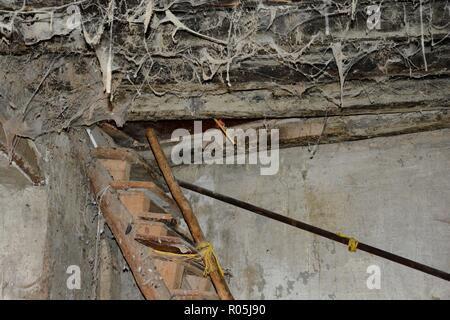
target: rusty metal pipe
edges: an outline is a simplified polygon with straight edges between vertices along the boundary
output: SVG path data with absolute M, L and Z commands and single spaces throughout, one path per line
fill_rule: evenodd
M 198 193 L 218 200 L 238 207 L 257 214 L 292 226 L 312 233 L 331 240 L 347 245 L 349 244 L 349 238 L 309 224 L 296 220 L 268 210 L 264 209 L 243 201 L 224 195 L 215 192 L 186 182 L 178 180 L 178 184 L 184 188 Z M 431 275 L 445 280 L 450 282 L 450 274 L 448 273 L 420 263 L 397 255 L 361 242 L 357 243 L 357 249 L 367 252 L 386 259 Z

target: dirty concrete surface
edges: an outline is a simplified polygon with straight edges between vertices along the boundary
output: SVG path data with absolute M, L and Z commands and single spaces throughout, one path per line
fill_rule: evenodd
M 384 1 L 383 28 L 368 30 L 366 7 L 357 1 L 334 1 L 314 8 L 314 1 L 246 1 L 245 7 L 230 10 L 226 0 L 221 8 L 203 0 L 181 1 L 166 7 L 167 1 L 154 1 L 156 11 L 148 12 L 144 1 L 132 1 L 110 13 L 112 20 L 106 19 L 107 5 L 80 6 L 72 13 L 66 7 L 77 4 L 66 0 L 26 1 L 30 10 L 19 19 L 13 18 L 22 10 L 23 0 L 0 0 L 0 56 L 0 123 L 7 124 L 6 141 L 16 136 L 34 138 L 45 184 L 35 187 L 0 156 L 0 298 L 103 299 L 142 298 L 110 231 L 104 225 L 80 163 L 73 154 L 66 131 L 106 120 L 121 126 L 127 121 L 291 117 L 306 117 L 322 123 L 324 118 L 333 117 L 328 126 L 354 130 L 361 138 L 373 137 L 372 123 L 385 136 L 392 123 L 399 129 L 394 134 L 449 127 L 450 50 L 448 2 L 439 0 L 422 5 L 422 1 Z M 429 132 L 320 146 L 313 157 L 308 146 L 281 150 L 279 174 L 262 177 L 257 166 L 188 166 L 175 168 L 178 177 L 306 222 L 353 236 L 365 242 L 447 271 L 450 265 L 449 129 Z M 361 252 L 350 254 L 345 247 L 201 196 L 188 193 L 208 237 L 215 245 L 223 265 L 229 269 L 231 288 L 237 298 L 275 299 L 329 299 L 380 298 L 450 299 L 450 289 L 445 282 Z M 81 289 L 68 290 L 66 269 L 73 265 L 81 268 Z M 366 284 L 370 265 L 381 269 L 381 289 L 368 289 Z M 83 25 L 66 23 L 74 17 L 82 19 Z
M 99 236 L 97 231 L 99 214 L 86 177 L 80 164 L 75 157 L 67 133 L 48 135 L 37 140 L 36 144 L 45 174 L 46 184 L 42 186 L 34 186 L 17 169 L 10 165 L 5 157 L 0 157 L 0 299 L 129 299 L 142 299 L 141 295 L 113 237 L 105 225 L 104 230 Z M 76 266 L 80 268 L 81 284 L 79 289 L 69 289 L 67 285 L 69 266 Z
M 44 294 L 42 283 L 45 278 L 45 271 L 46 267 L 45 254 L 48 213 L 47 202 L 47 195 L 45 187 L 34 187 L 16 168 L 9 166 L 8 162 L 3 156 L 0 160 L 0 208 L 0 294 L 0 299 L 25 298 L 43 298 Z

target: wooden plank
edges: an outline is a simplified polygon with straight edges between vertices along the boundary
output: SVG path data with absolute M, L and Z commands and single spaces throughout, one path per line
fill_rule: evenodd
M 393 113 L 450 109 L 450 79 L 444 78 L 442 79 L 421 79 L 388 81 L 384 82 L 364 81 L 346 82 L 344 93 L 344 107 L 340 106 L 340 93 L 339 84 L 315 85 L 313 89 L 306 91 L 299 95 L 274 96 L 272 91 L 263 87 L 259 90 L 251 90 L 244 92 L 233 92 L 214 95 L 212 93 L 198 98 L 192 97 L 179 97 L 169 94 L 162 97 L 151 95 L 142 94 L 128 111 L 128 120 L 162 119 L 167 120 L 174 119 L 206 119 L 217 118 L 230 119 L 243 118 L 256 119 L 301 117 Z M 123 103 L 128 99 L 125 94 Z
M 139 234 L 135 236 L 135 240 L 147 246 L 157 250 L 167 252 L 188 254 L 197 253 L 194 245 L 189 243 L 185 240 L 179 237 L 169 236 L 159 236 L 161 237 L 156 236 Z
M 136 229 L 136 236 L 140 238 L 145 238 L 148 236 L 159 237 L 163 236 L 167 236 L 171 231 L 169 227 L 163 223 L 157 222 L 139 222 L 134 225 Z
M 266 123 L 261 122 L 249 123 L 246 127 L 274 129 L 278 129 L 280 142 L 283 147 L 300 146 L 315 144 L 322 144 L 365 139 L 377 137 L 388 136 L 448 128 L 450 127 L 450 110 L 438 110 L 434 111 L 372 115 L 344 116 L 324 117 L 325 118 L 268 120 Z
M 351 115 L 305 118 L 269 119 L 254 121 L 228 128 L 231 129 L 242 129 L 244 132 L 248 129 L 253 129 L 257 131 L 261 129 L 268 130 L 274 129 L 279 130 L 279 149 L 298 146 L 310 146 L 348 141 L 352 141 L 372 138 L 389 136 L 450 128 L 450 110 L 444 108 L 439 110 L 430 111 L 378 114 Z M 255 152 L 254 147 L 258 147 L 260 151 L 267 147 L 258 145 L 258 141 L 253 141 L 254 143 L 246 145 L 245 152 L 248 153 L 250 145 Z M 225 145 L 227 141 L 224 139 L 223 151 L 230 147 Z M 238 154 L 237 146 L 235 146 L 234 154 Z M 209 159 L 208 155 L 204 154 L 205 160 Z M 170 149 L 168 151 L 170 155 Z
M 137 214 L 138 218 L 142 220 L 162 222 L 170 226 L 174 226 L 177 225 L 177 221 L 171 214 L 165 213 L 144 212 Z

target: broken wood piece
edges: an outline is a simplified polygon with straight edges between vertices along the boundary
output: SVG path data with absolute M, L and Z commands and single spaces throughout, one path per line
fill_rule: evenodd
M 129 180 L 130 176 L 131 165 L 130 164 L 127 160 L 105 159 L 99 159 L 100 163 L 106 168 L 114 180 L 121 180 L 119 181 Z
M 235 141 L 231 138 L 230 137 L 227 132 L 227 129 L 224 122 L 222 120 L 218 119 L 214 119 L 215 122 L 217 127 L 218 127 L 229 141 L 234 145 L 235 145 Z
M 174 226 L 177 225 L 177 221 L 171 214 L 163 213 L 146 212 L 142 212 L 142 213 L 137 214 L 138 218 L 143 220 L 150 221 L 155 221 L 164 223 L 170 226 Z
M 194 246 L 185 240 L 178 236 L 156 236 L 144 234 L 136 234 L 135 240 L 142 244 L 147 246 L 158 251 L 170 253 L 181 254 L 197 254 L 198 252 Z M 155 255 L 159 254 L 155 251 Z
M 174 261 L 161 260 L 155 259 L 155 263 L 157 270 L 163 278 L 166 285 L 169 289 L 179 289 L 181 286 L 183 277 L 184 269 L 183 265 Z

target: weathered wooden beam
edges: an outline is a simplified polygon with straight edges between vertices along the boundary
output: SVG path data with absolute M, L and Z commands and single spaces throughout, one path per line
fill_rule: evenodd
M 114 104 L 118 106 L 114 114 L 105 110 L 105 103 L 99 97 L 103 91 L 99 73 L 91 72 L 89 59 L 76 60 L 67 58 L 67 63 L 58 75 L 46 85 L 46 91 L 42 90 L 35 99 L 37 112 L 41 110 L 41 103 L 46 103 L 44 114 L 48 119 L 51 126 L 65 126 L 64 121 L 57 121 L 61 115 L 61 109 L 66 110 L 64 114 L 68 118 L 81 109 L 77 102 L 83 101 L 89 108 L 72 122 L 74 126 L 109 118 L 113 119 L 123 111 L 125 120 L 133 121 L 140 120 L 230 118 L 252 118 L 295 117 L 371 113 L 398 112 L 420 110 L 432 110 L 449 107 L 450 97 L 450 78 L 444 75 L 429 77 L 407 77 L 393 78 L 388 76 L 371 79 L 349 80 L 345 82 L 343 93 L 344 107 L 340 106 L 340 86 L 338 82 L 330 83 L 320 83 L 300 82 L 284 85 L 273 82 L 251 81 L 234 85 L 230 88 L 225 84 L 208 84 L 179 82 L 176 86 L 170 84 L 162 85 L 154 84 L 153 89 L 167 93 L 158 97 L 145 85 L 138 94 L 135 88 L 124 83 L 119 85 L 115 93 Z M 16 97 L 20 95 L 21 90 L 10 81 L 13 67 L 18 67 L 18 72 L 27 72 L 22 67 L 26 59 L 12 59 L 4 57 L 1 61 L 6 67 L 0 69 L 1 89 L 6 94 L 13 91 Z M 30 81 L 24 82 L 24 86 L 35 87 L 40 79 L 39 73 L 36 77 L 30 76 Z M 46 60 L 37 60 L 30 63 L 30 67 L 35 68 L 46 67 Z M 62 106 L 52 102 L 58 98 L 68 102 Z
M 177 236 L 158 236 L 140 233 L 136 233 L 135 240 L 147 246 L 160 251 L 169 252 L 179 254 L 196 254 L 197 252 L 194 245 L 191 244 Z
M 206 253 L 202 253 L 202 258 L 206 266 L 210 265 L 209 275 L 213 283 L 219 297 L 223 300 L 232 300 L 234 299 L 223 274 L 216 256 L 210 243 L 207 242 L 199 223 L 188 201 L 182 192 L 175 179 L 165 156 L 162 150 L 157 137 L 153 129 L 149 128 L 147 131 L 146 135 L 155 158 L 173 197 L 179 206 L 188 227 L 197 246 L 203 246 L 210 247 L 210 250 Z
M 162 222 L 170 226 L 175 226 L 177 225 L 177 221 L 171 214 L 159 213 L 148 212 L 144 212 L 140 214 L 138 214 L 138 218 L 141 220 L 146 221 L 153 221 Z
M 240 126 L 244 130 L 248 128 L 259 129 L 279 129 L 280 147 L 305 146 L 319 144 L 325 144 L 366 139 L 378 137 L 389 136 L 450 128 L 450 110 L 445 110 L 441 111 L 432 111 L 401 113 L 370 115 L 338 116 L 306 119 L 286 119 L 259 121 Z
M 136 99 L 129 109 L 127 117 L 128 121 L 141 120 L 234 118 L 247 118 L 251 119 L 262 118 L 310 117 L 319 116 L 391 113 L 447 109 L 450 105 L 450 78 L 439 78 L 435 79 L 404 79 L 385 81 L 381 78 L 376 81 L 348 81 L 344 87 L 344 106 L 340 107 L 340 88 L 338 83 L 332 84 L 316 85 L 304 90 L 303 84 L 298 84 L 299 95 L 276 95 L 273 91 L 265 89 L 225 93 L 225 88 L 217 94 L 212 93 L 193 97 L 181 97 L 171 94 L 160 97 L 143 94 Z M 116 98 L 120 103 L 124 103 L 130 99 L 125 96 Z M 295 86 L 286 89 L 291 89 L 295 90 Z M 206 91 L 209 86 L 204 86 Z
M 135 87 L 123 83 L 119 85 L 115 93 L 114 103 L 121 108 L 126 105 L 125 119 L 131 121 L 142 120 L 227 118 L 298 117 L 349 114 L 396 112 L 419 110 L 430 110 L 448 107 L 450 99 L 450 78 L 444 74 L 448 68 L 444 68 L 436 74 L 416 77 L 403 76 L 398 78 L 388 75 L 383 77 L 355 79 L 345 81 L 343 94 L 344 106 L 340 106 L 340 86 L 338 82 L 326 83 L 295 82 L 287 84 L 265 81 L 253 81 L 234 83 L 229 88 L 226 84 L 178 82 L 176 86 L 172 84 L 152 84 L 153 90 L 166 93 L 158 97 L 145 85 L 138 94 Z M 103 91 L 98 72 L 94 74 L 89 67 L 94 62 L 88 58 L 78 59 L 67 57 L 65 67 L 56 75 L 52 75 L 52 79 L 34 100 L 36 109 L 41 113 L 41 104 L 46 103 L 44 114 L 50 124 L 56 126 L 69 125 L 70 121 L 57 121 L 61 115 L 61 110 L 68 110 L 63 113 L 67 118 L 74 117 L 74 125 L 86 124 L 105 119 L 114 119 L 119 112 L 112 114 L 105 111 L 105 103 L 99 97 Z M 35 87 L 41 78 L 39 73 L 34 77 L 30 74 L 20 88 L 13 85 L 11 74 L 16 69 L 19 74 L 27 71 L 22 67 L 27 59 L 0 58 L 4 68 L 0 68 L 0 93 L 13 95 L 9 98 L 20 97 L 22 87 Z M 35 69 L 42 68 L 44 73 L 49 61 L 44 57 L 29 63 L 30 68 Z M 75 102 L 81 102 L 87 106 L 85 113 L 75 117 L 80 108 Z M 58 97 L 68 104 L 61 106 L 51 101 L 59 101 Z

